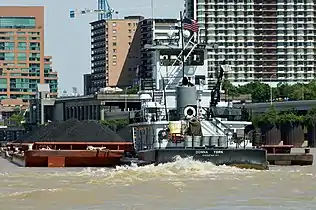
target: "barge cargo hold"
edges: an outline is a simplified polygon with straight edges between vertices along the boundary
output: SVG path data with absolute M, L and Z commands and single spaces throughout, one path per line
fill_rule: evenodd
M 23 152 L 15 153 L 10 153 L 10 151 L 4 152 L 2 156 L 9 160 L 13 163 L 19 166 L 24 167 L 112 167 L 120 164 L 120 160 L 124 154 L 125 151 L 133 151 L 133 144 L 129 142 L 96 142 L 82 143 L 64 142 L 60 143 L 50 142 L 36 142 L 31 146 L 35 149 L 24 150 L 23 148 L 31 145 L 24 144 L 20 145 Z M 64 148 L 68 147 L 70 149 L 37 149 L 41 147 L 58 148 Z M 8 144 L 9 147 L 14 145 Z
M 1 156 L 9 160 L 16 165 L 24 167 L 112 167 L 120 164 L 120 160 L 124 155 L 125 152 L 133 153 L 134 149 L 132 142 L 126 141 L 116 134 L 109 128 L 95 121 L 86 121 L 68 120 L 70 121 L 52 123 L 41 126 L 35 130 L 27 134 L 16 141 L 7 143 L 6 146 L 1 148 Z

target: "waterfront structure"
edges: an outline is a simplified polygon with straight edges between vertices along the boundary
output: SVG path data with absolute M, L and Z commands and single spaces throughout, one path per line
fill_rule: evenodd
M 144 17 L 138 16 L 129 16 L 122 19 L 99 20 L 91 23 L 91 78 L 92 87 L 90 93 L 96 92 L 105 87 L 124 87 L 133 85 L 135 81 L 137 69 L 140 63 L 140 37 L 138 27 L 138 22 Z
M 227 74 L 229 80 L 235 85 L 242 85 L 250 82 L 257 81 L 264 82 L 276 86 L 279 82 L 294 83 L 306 83 L 315 78 L 315 60 L 316 56 L 314 48 L 316 44 L 315 39 L 315 9 L 316 4 L 314 0 L 282 0 L 278 1 L 274 0 L 265 1 L 261 0 L 251 0 L 247 1 L 239 0 L 229 0 L 225 1 L 211 0 L 198 1 L 192 0 L 185 0 L 186 15 L 198 21 L 200 28 L 199 38 L 206 43 L 213 45 L 217 44 L 217 49 L 208 51 L 209 63 L 208 67 L 211 82 L 215 80 L 218 67 L 217 60 L 225 60 L 229 62 L 232 68 Z
M 1 72 L 0 79 L 0 99 L 21 99 L 25 102 L 35 97 L 37 84 L 49 83 L 51 92 L 50 97 L 57 97 L 57 72 L 53 71 L 51 57 L 47 56 L 44 56 L 44 6 L 0 6 L 0 68 Z
M 100 93 L 84 96 L 75 96 L 56 98 L 47 97 L 49 92 L 50 92 L 48 84 L 39 85 L 37 88 L 37 98 L 30 101 L 28 117 L 27 122 L 34 125 L 46 123 L 50 121 L 63 121 L 71 119 L 84 120 L 94 120 L 117 119 L 128 119 L 129 115 L 129 111 L 138 110 L 140 109 L 140 100 L 138 94 L 119 94 L 115 93 L 111 94 L 105 93 Z
M 145 45 L 166 45 L 174 44 L 178 45 L 179 39 L 179 20 L 175 19 L 145 19 L 140 21 L 139 25 L 140 29 L 141 49 L 141 63 L 138 76 L 141 81 L 142 89 L 152 89 L 153 86 L 155 86 L 155 80 L 153 77 L 153 72 L 155 71 L 154 67 L 155 65 L 154 52 L 147 49 Z

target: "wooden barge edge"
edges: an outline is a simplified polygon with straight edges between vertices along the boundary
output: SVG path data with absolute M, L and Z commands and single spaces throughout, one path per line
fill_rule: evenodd
M 282 166 L 298 165 L 302 166 L 309 165 L 313 165 L 313 161 L 314 157 L 313 154 L 297 153 L 287 153 L 289 154 L 283 153 L 285 154 L 267 154 L 267 159 L 270 165 L 284 165 Z
M 307 165 L 313 165 L 313 163 L 314 155 L 310 153 L 310 148 L 300 148 L 305 151 L 303 152 L 305 153 L 295 153 L 291 152 L 291 149 L 294 148 L 294 145 L 262 145 L 261 148 L 265 149 L 267 152 L 267 159 L 270 165 L 284 165 L 282 166 L 298 165 L 302 166 Z

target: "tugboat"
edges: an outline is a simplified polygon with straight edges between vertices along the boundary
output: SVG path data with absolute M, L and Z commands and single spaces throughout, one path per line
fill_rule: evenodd
M 229 71 L 230 66 L 223 62 L 218 69 L 217 81 L 212 90 L 208 89 L 208 70 L 207 52 L 210 47 L 202 43 L 197 43 L 193 35 L 187 34 L 186 38 L 182 36 L 188 43 L 184 45 L 169 43 L 165 45 L 157 43 L 153 45 L 146 45 L 146 50 L 152 54 L 154 66 L 152 77 L 153 90 L 145 90 L 139 91 L 142 107 L 140 111 L 130 113 L 131 128 L 133 133 L 133 141 L 135 149 L 135 155 L 127 155 L 121 160 L 122 164 L 136 163 L 140 165 L 165 163 L 175 161 L 176 157 L 186 158 L 191 156 L 194 160 L 210 162 L 216 165 L 228 165 L 243 168 L 250 168 L 262 170 L 267 170 L 268 166 L 266 150 L 253 147 L 245 132 L 245 128 L 253 123 L 244 120 L 245 115 L 242 109 L 232 108 L 231 104 L 220 100 L 222 78 L 225 71 Z

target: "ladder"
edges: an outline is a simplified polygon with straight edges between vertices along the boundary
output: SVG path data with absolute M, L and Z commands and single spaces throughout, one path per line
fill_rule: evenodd
M 170 73 L 167 76 L 169 79 L 168 83 L 166 84 L 166 88 L 171 86 L 171 85 L 177 77 L 178 77 L 182 70 L 183 63 L 181 59 L 182 55 L 187 48 L 191 46 L 192 46 L 189 52 L 184 58 L 184 62 L 188 59 L 192 52 L 194 51 L 198 44 L 192 41 L 194 37 L 195 36 L 191 36 L 191 37 L 188 41 L 184 47 L 184 48 L 173 63 L 171 67 L 172 67 L 172 69 Z M 180 63 L 180 65 L 178 66 L 176 66 L 176 62 L 179 61 Z
M 154 96 L 154 101 L 159 103 L 160 104 L 164 104 L 164 100 L 163 102 L 164 96 L 163 91 L 155 91 Z

